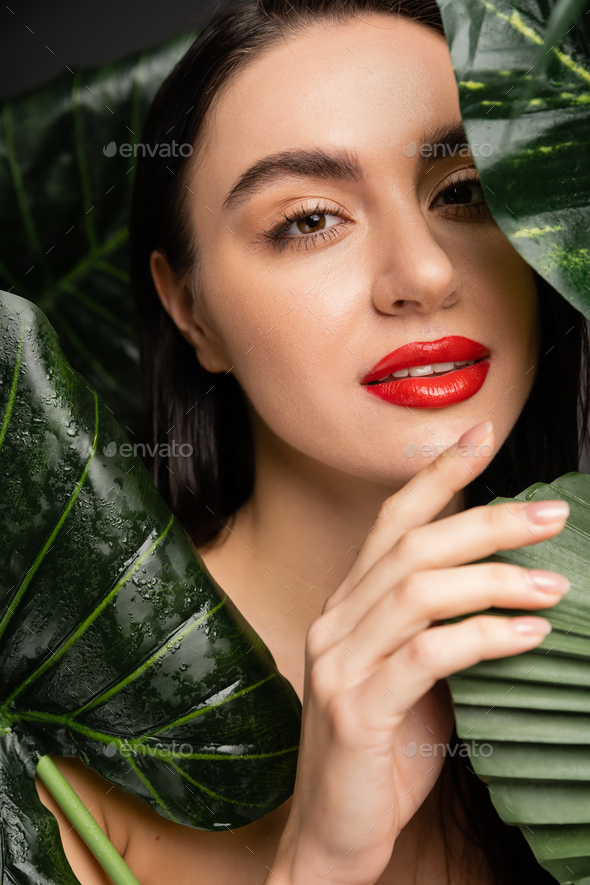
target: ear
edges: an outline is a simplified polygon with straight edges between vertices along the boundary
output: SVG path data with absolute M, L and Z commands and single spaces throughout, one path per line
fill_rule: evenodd
M 194 299 L 187 279 L 178 277 L 172 270 L 164 253 L 156 250 L 150 255 L 150 269 L 156 290 L 163 306 L 183 336 L 195 350 L 199 362 L 203 368 L 210 372 L 229 371 L 232 366 L 219 339 L 197 312 Z

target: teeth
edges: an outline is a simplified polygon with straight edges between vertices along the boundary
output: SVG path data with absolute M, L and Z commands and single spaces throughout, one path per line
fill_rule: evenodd
M 454 369 L 472 365 L 476 361 L 461 361 L 438 363 L 401 369 L 373 383 L 380 383 L 392 379 L 399 379 L 408 377 L 420 377 L 431 376 L 438 374 L 446 373 Z
M 418 366 L 409 368 L 409 375 L 412 377 L 416 377 L 433 374 L 432 365 L 426 365 L 424 366 Z
M 439 373 L 451 371 L 455 365 L 460 365 L 459 363 L 447 362 L 445 363 L 433 364 L 433 369 L 435 373 Z

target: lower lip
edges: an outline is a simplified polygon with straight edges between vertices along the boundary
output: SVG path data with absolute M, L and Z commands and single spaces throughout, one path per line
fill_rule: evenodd
M 469 399 L 477 393 L 483 385 L 490 367 L 489 356 L 468 367 L 453 370 L 440 376 L 418 377 L 410 377 L 372 385 L 363 385 L 370 393 L 392 404 L 418 408 L 442 408 Z

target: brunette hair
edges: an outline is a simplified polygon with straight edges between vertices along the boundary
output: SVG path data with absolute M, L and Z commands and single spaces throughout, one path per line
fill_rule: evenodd
M 186 211 L 188 158 L 171 155 L 138 156 L 130 217 L 131 281 L 139 315 L 145 414 L 144 437 L 152 453 L 144 459 L 159 490 L 198 547 L 214 541 L 231 516 L 250 498 L 254 483 L 254 456 L 252 435 L 244 393 L 232 373 L 212 374 L 200 366 L 194 352 L 160 304 L 148 265 L 152 250 L 161 249 L 175 274 L 198 278 L 199 256 Z M 210 106 L 241 69 L 292 34 L 323 21 L 343 22 L 370 12 L 407 17 L 445 34 L 436 0 L 256 0 L 252 3 L 236 5 L 214 16 L 162 84 L 148 113 L 141 141 L 150 145 L 171 143 L 193 145 L 195 158 L 203 141 Z M 465 506 L 487 503 L 496 496 L 512 496 L 537 480 L 549 482 L 561 474 L 578 469 L 580 456 L 588 441 L 590 398 L 588 329 L 584 317 L 537 274 L 542 334 L 541 354 L 531 392 L 509 436 L 486 470 L 465 487 Z M 539 867 L 519 829 L 505 825 L 494 811 L 486 787 L 470 772 L 463 757 L 448 755 L 432 795 L 441 814 L 440 827 L 447 846 L 447 871 L 450 881 L 450 858 L 467 871 L 482 863 L 498 885 L 541 885 L 555 880 Z M 458 857 L 451 844 L 453 828 L 465 832 L 467 853 Z M 181 457 L 180 450 L 191 445 L 193 457 Z M 166 447 L 172 427 L 176 447 Z

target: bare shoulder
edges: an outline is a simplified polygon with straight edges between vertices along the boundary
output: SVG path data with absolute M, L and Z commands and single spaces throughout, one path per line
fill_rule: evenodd
M 79 757 L 61 757 L 51 754 L 51 759 L 88 809 L 92 816 L 120 854 L 124 855 L 128 839 L 128 834 L 124 817 L 114 815 L 107 797 L 109 789 L 113 789 L 113 785 L 96 772 L 86 767 Z M 35 776 L 35 783 L 40 800 L 57 818 L 63 848 L 69 863 L 82 885 L 112 885 L 112 881 L 67 818 L 38 776 Z M 105 811 L 108 807 L 108 822 Z
M 87 766 L 77 757 L 59 757 L 51 754 L 52 760 L 82 801 L 115 848 L 142 884 L 165 881 L 165 877 L 158 879 L 151 875 L 154 859 L 149 848 L 161 838 L 159 823 L 164 821 L 142 801 L 124 791 Z M 38 776 L 35 781 L 40 800 L 57 818 L 63 848 L 72 870 L 83 885 L 112 885 L 112 881 L 77 832 Z
M 127 793 L 84 765 L 80 758 L 65 758 L 51 755 L 53 760 L 142 885 L 159 885 L 163 882 L 174 881 L 176 885 L 194 885 L 196 869 L 203 880 L 214 885 L 233 885 L 237 880 L 246 885 L 263 885 L 275 855 L 279 839 L 288 815 L 291 799 L 262 819 L 244 827 L 213 832 L 200 830 L 175 822 L 159 814 L 145 802 Z M 69 863 L 82 885 L 112 885 L 112 881 L 73 828 L 40 779 L 36 777 L 36 785 L 41 800 L 54 814 L 58 821 L 63 847 Z
M 197 869 L 199 880 L 214 885 L 234 885 L 238 881 L 243 885 L 263 885 L 271 868 L 290 807 L 291 799 L 260 820 L 237 829 L 223 828 L 215 832 L 196 829 L 165 818 L 143 803 L 133 797 L 128 797 L 136 811 L 130 833 L 126 861 L 142 885 L 160 885 L 164 881 L 174 881 L 176 885 L 194 885 Z

